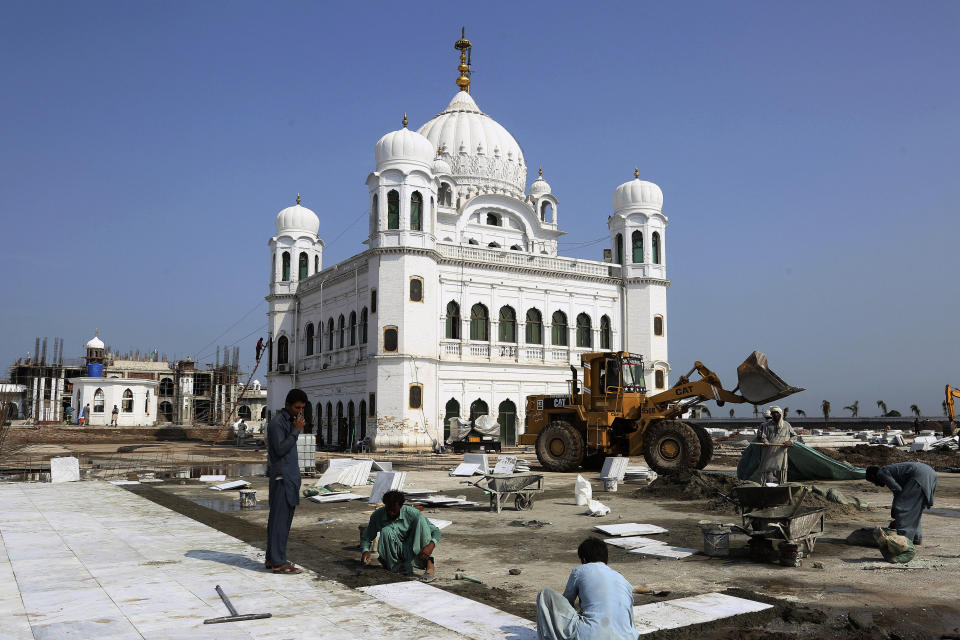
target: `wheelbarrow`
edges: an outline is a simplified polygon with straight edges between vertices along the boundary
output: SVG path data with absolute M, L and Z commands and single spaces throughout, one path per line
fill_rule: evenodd
M 513 495 L 515 507 L 519 510 L 526 510 L 532 508 L 535 494 L 542 492 L 543 488 L 543 474 L 528 473 L 526 474 L 494 474 L 485 475 L 475 482 L 463 481 L 462 484 L 467 484 L 481 489 L 488 493 L 490 498 L 490 511 L 501 512 L 504 503 Z
M 805 493 L 805 489 L 800 498 L 794 505 L 784 505 L 758 510 L 743 514 L 745 532 L 751 535 L 751 547 L 762 555 L 764 549 L 772 550 L 773 542 L 779 540 L 779 559 L 781 564 L 788 566 L 799 566 L 799 559 L 813 552 L 817 537 L 823 532 L 826 507 L 801 507 L 802 499 Z

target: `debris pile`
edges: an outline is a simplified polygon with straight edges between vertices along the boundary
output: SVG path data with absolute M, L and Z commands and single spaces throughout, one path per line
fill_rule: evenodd
M 845 447 L 835 450 L 823 450 L 824 453 L 853 465 L 862 467 L 873 466 L 881 466 L 901 462 L 922 462 L 929 465 L 938 471 L 955 471 L 960 468 L 960 452 L 955 450 L 905 451 L 893 447 L 875 446 L 862 444 L 852 447 Z

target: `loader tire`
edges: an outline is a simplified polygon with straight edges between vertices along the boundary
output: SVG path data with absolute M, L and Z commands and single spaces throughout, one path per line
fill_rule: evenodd
M 537 456 L 539 461 L 544 468 L 550 471 L 566 472 L 578 469 L 583 462 L 585 449 L 584 439 L 575 427 L 565 420 L 552 420 L 538 435 L 535 446 Z
M 703 469 L 709 464 L 712 459 L 713 453 L 713 439 L 703 426 L 697 425 L 691 425 L 697 435 L 700 446 L 700 454 L 695 469 Z
M 643 436 L 644 456 L 649 467 L 659 474 L 672 474 L 684 469 L 695 468 L 701 454 L 700 442 L 697 433 L 690 425 L 677 421 L 660 421 L 649 426 Z

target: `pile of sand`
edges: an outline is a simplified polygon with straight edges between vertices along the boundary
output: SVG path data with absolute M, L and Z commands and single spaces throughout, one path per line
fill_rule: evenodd
M 960 471 L 960 451 L 922 451 L 910 452 L 893 447 L 875 446 L 864 444 L 836 449 L 822 449 L 821 453 L 860 467 L 875 466 L 882 466 L 895 463 L 913 461 L 922 462 L 929 465 L 938 471 Z

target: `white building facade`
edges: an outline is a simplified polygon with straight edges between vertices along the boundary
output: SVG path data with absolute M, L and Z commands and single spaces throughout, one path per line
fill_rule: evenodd
M 564 392 L 583 352 L 621 350 L 644 355 L 649 390 L 667 388 L 670 369 L 667 347 L 665 236 L 667 224 L 659 186 L 636 178 L 616 188 L 608 226 L 612 259 L 602 262 L 558 256 L 560 202 L 541 174 L 527 187 L 527 165 L 523 151 L 511 134 L 478 107 L 469 91 L 469 69 L 461 55 L 459 91 L 444 110 L 415 131 L 404 126 L 383 136 L 374 148 L 375 168 L 368 178 L 369 233 L 365 250 L 332 267 L 323 265 L 319 217 L 299 202 L 276 215 L 276 235 L 270 239 L 268 408 L 279 411 L 289 388 L 302 388 L 308 395 L 307 417 L 326 444 L 344 446 L 370 435 L 378 448 L 430 449 L 443 442 L 446 420 L 490 414 L 500 422 L 502 441 L 512 445 L 522 430 L 527 395 Z

